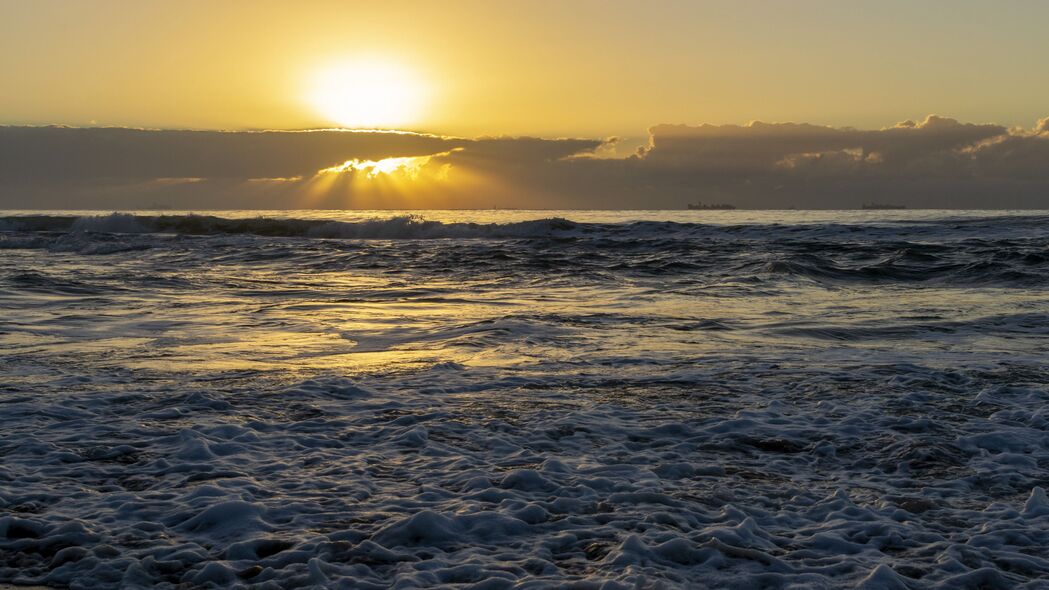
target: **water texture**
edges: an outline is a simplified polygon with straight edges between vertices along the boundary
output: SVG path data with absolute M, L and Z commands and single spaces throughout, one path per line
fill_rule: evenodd
M 410 215 L 386 212 L 0 213 L 0 582 L 78 588 L 142 587 L 361 588 L 440 586 L 463 588 L 1047 588 L 1049 564 L 1049 212 L 597 212 L 459 211 Z

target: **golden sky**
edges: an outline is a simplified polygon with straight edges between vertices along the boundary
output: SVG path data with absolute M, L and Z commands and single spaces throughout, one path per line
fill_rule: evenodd
M 334 86 L 335 100 L 364 81 L 394 76 L 413 104 L 389 106 L 396 112 L 371 124 L 457 135 L 640 136 L 657 123 L 743 123 L 751 120 L 792 121 L 874 128 L 935 112 L 965 120 L 1029 126 L 1048 113 L 1049 83 L 1042 62 L 1049 53 L 1049 3 L 1032 0 L 991 2 L 951 1 L 656 1 L 404 2 L 266 1 L 0 0 L 0 125 L 62 124 L 204 129 L 299 129 L 340 125 L 317 97 L 317 87 Z M 382 94 L 365 99 L 364 109 L 388 104 L 391 98 Z

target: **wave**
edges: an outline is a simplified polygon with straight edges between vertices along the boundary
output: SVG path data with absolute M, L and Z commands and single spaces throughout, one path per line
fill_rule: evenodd
M 955 335 L 979 335 L 985 337 L 992 335 L 1007 337 L 1030 336 L 1043 337 L 1049 334 L 1049 325 L 1046 314 L 1035 312 L 1019 312 L 1010 314 L 999 314 L 959 319 L 932 318 L 919 316 L 903 317 L 898 319 L 880 318 L 876 321 L 842 322 L 799 322 L 790 321 L 769 327 L 769 332 L 782 336 L 793 336 L 824 340 L 862 342 L 866 341 L 907 340 Z
M 121 213 L 107 215 L 91 216 L 72 216 L 48 215 L 0 217 L 0 231 L 13 232 L 54 232 L 58 233 L 87 232 L 121 234 L 161 233 L 166 234 L 202 235 L 241 234 L 274 237 L 294 237 L 344 239 L 429 239 L 452 238 L 523 238 L 568 235 L 587 226 L 560 218 L 551 218 L 501 224 L 495 223 L 444 223 L 410 215 L 355 222 L 327 220 L 258 217 L 254 218 L 229 218 L 207 215 L 137 215 Z
M 106 215 L 21 215 L 0 217 L 0 233 L 25 232 L 75 233 L 213 235 L 231 234 L 332 239 L 455 239 L 608 238 L 618 240 L 692 239 L 701 238 L 769 239 L 910 240 L 940 241 L 944 239 L 966 239 L 1016 237 L 1049 237 L 1049 215 L 930 220 L 924 219 L 879 222 L 785 223 L 746 223 L 734 225 L 640 220 L 623 223 L 585 223 L 558 217 L 500 223 L 463 222 L 442 222 L 411 215 L 359 221 L 270 217 L 236 218 L 197 214 L 141 215 L 126 213 L 113 213 Z
M 991 218 L 978 220 L 855 225 L 843 223 L 723 225 L 661 221 L 635 221 L 623 223 L 586 223 L 557 218 L 499 223 L 441 222 L 410 216 L 357 221 L 281 218 L 228 218 L 206 215 L 137 215 L 118 213 L 98 216 L 48 215 L 0 217 L 0 250 L 36 250 L 87 255 L 131 255 L 138 250 L 185 264 L 293 265 L 298 270 L 337 271 L 355 268 L 393 269 L 425 275 L 473 277 L 483 275 L 496 279 L 617 282 L 626 277 L 639 280 L 671 280 L 665 287 L 684 292 L 713 288 L 741 288 L 752 294 L 800 282 L 830 287 L 886 284 L 1039 287 L 1049 283 L 1049 218 Z M 373 246 L 356 241 L 401 241 L 404 247 Z M 421 250 L 412 240 L 442 240 L 450 241 Z

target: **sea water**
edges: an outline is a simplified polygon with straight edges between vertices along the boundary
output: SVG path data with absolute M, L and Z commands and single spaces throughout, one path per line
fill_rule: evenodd
M 65 587 L 387 587 L 538 588 L 576 583 L 575 587 L 876 588 L 1045 588 L 1049 564 L 1049 212 L 927 211 L 444 211 L 26 212 L 0 214 L 0 582 Z

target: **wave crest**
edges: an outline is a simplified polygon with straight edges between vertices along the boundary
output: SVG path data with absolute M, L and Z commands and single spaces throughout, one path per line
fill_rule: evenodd
M 114 213 L 109 215 L 87 216 L 13 216 L 0 218 L 0 231 L 19 232 L 89 232 L 122 234 L 165 233 L 193 235 L 242 234 L 277 237 L 297 237 L 343 239 L 428 239 L 451 238 L 519 238 L 546 237 L 570 233 L 583 225 L 561 218 L 551 218 L 501 224 L 495 223 L 447 223 L 428 220 L 412 215 L 356 222 L 262 217 L 239 219 L 205 215 L 136 215 L 124 213 Z

